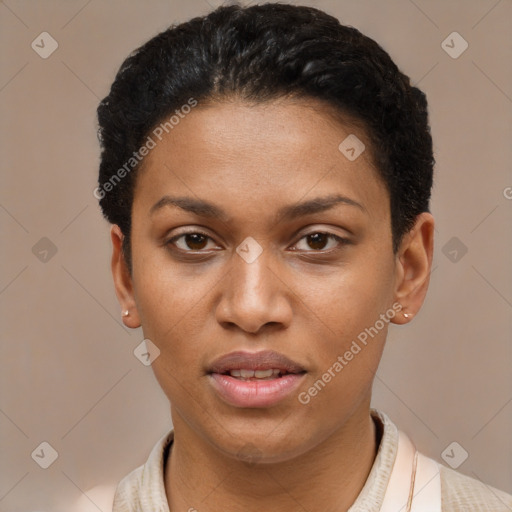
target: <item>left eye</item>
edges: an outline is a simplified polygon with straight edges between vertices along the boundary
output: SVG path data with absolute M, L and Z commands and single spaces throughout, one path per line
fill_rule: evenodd
M 184 233 L 173 238 L 168 242 L 175 245 L 179 249 L 186 251 L 200 251 L 204 249 L 210 249 L 216 246 L 215 245 L 210 237 L 204 234 L 197 232 L 192 233 Z M 210 242 L 214 246 L 212 247 L 207 246 Z
M 331 233 L 319 232 L 315 232 L 304 236 L 300 239 L 298 244 L 295 245 L 295 248 L 311 252 L 311 250 L 315 251 L 328 250 L 333 248 L 343 243 L 344 241 L 342 238 Z M 305 241 L 306 247 L 298 247 L 302 244 L 300 243 Z

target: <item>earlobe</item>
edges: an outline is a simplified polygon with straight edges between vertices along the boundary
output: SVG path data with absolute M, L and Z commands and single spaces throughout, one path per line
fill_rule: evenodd
M 396 273 L 395 300 L 402 305 L 401 314 L 396 315 L 392 322 L 398 324 L 404 324 L 410 321 L 419 311 L 424 301 L 428 288 L 432 264 L 433 253 L 434 221 L 433 216 L 427 211 L 418 216 L 412 229 L 404 236 L 396 257 Z
M 135 301 L 132 277 L 123 252 L 123 242 L 124 236 L 118 225 L 112 225 L 111 229 L 112 251 L 111 268 L 117 297 L 121 307 L 122 313 L 121 313 L 123 322 L 127 327 L 136 328 L 141 325 Z

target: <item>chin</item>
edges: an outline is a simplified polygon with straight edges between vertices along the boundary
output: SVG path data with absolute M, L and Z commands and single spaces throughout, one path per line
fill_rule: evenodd
M 228 457 L 251 464 L 269 464 L 285 462 L 293 459 L 305 453 L 314 447 L 321 436 L 315 434 L 306 429 L 303 422 L 296 422 L 287 425 L 282 419 L 275 421 L 263 421 L 262 425 L 256 420 L 237 422 L 236 426 L 223 423 L 224 428 L 217 429 L 213 433 L 210 428 L 206 436 L 214 447 Z

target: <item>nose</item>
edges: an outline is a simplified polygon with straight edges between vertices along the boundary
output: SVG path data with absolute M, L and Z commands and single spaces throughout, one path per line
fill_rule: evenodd
M 269 329 L 282 329 L 289 326 L 292 318 L 292 308 L 289 288 L 278 276 L 278 269 L 272 269 L 272 256 L 268 249 L 263 251 L 257 259 L 249 263 L 234 252 L 230 262 L 231 267 L 222 285 L 222 293 L 216 309 L 216 319 L 224 328 L 232 328 L 236 327 L 248 333 L 256 334 Z

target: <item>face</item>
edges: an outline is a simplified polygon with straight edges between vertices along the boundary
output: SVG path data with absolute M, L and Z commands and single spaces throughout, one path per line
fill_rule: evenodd
M 386 188 L 373 167 L 366 134 L 361 129 L 335 121 L 316 102 L 287 100 L 254 106 L 239 101 L 197 106 L 152 148 L 137 178 L 132 214 L 132 272 L 129 276 L 115 247 L 114 272 L 119 299 L 132 312 L 126 322 L 134 328 L 141 322 L 145 336 L 161 350 L 153 365 L 154 373 L 170 401 L 174 426 L 184 425 L 221 452 L 236 457 L 248 446 L 255 446 L 259 456 L 268 461 L 286 460 L 304 453 L 344 427 L 351 418 L 368 413 L 372 382 L 382 353 L 389 322 L 402 323 L 400 308 L 410 299 L 410 309 L 420 303 L 406 294 L 422 276 L 407 268 L 407 250 L 393 254 L 389 201 Z M 352 133 L 368 148 L 355 160 L 349 160 L 338 147 Z

